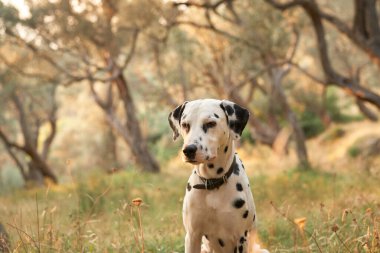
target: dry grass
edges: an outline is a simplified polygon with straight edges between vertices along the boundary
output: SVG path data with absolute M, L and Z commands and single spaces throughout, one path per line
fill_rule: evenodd
M 0 222 L 5 226 L 10 238 L 10 251 L 16 252 L 184 252 L 183 241 L 184 233 L 181 214 L 183 196 L 190 167 L 185 165 L 178 159 L 174 159 L 165 166 L 165 170 L 160 175 L 141 174 L 130 171 L 122 172 L 109 176 L 99 173 L 92 174 L 69 183 L 45 189 L 21 190 L 0 196 Z M 342 146 L 342 142 L 352 139 L 327 141 L 322 138 L 309 142 L 312 159 L 319 159 L 318 167 L 311 171 L 300 171 L 291 168 L 296 164 L 292 154 L 288 157 L 274 155 L 264 148 L 244 147 L 240 152 L 251 179 L 251 185 L 256 202 L 259 234 L 262 246 L 273 252 L 380 252 L 380 194 L 379 177 L 366 173 L 357 165 L 356 160 L 347 156 L 345 152 L 335 152 L 336 158 L 323 160 L 322 150 L 328 152 Z M 344 169 L 337 165 L 344 164 Z

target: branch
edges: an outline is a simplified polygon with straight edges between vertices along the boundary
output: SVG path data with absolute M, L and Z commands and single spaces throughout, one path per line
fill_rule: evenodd
M 342 75 L 335 71 L 331 63 L 329 56 L 327 43 L 325 39 L 325 30 L 322 21 L 322 19 L 318 5 L 315 1 L 299 0 L 293 0 L 293 1 L 281 4 L 273 0 L 264 0 L 273 6 L 281 10 L 284 10 L 298 6 L 302 7 L 312 21 L 315 32 L 317 38 L 317 42 L 320 59 L 324 73 L 325 73 L 326 79 L 325 83 L 328 85 L 334 85 L 339 87 L 343 89 L 348 93 L 353 96 L 363 101 L 369 102 L 374 105 L 380 109 L 380 96 L 374 92 L 360 85 L 351 78 Z
M 9 155 L 13 160 L 16 164 L 20 171 L 24 180 L 28 179 L 27 178 L 27 175 L 24 167 L 22 163 L 18 158 L 14 152 L 13 153 L 12 147 L 15 147 L 15 145 L 9 141 L 0 128 L 0 139 L 2 140 Z
M 65 73 L 64 74 L 72 79 L 79 79 L 77 80 L 84 79 L 82 78 L 84 77 L 71 74 L 66 68 L 57 63 L 57 62 L 47 55 L 42 53 L 36 46 L 31 43 L 26 41 L 12 31 L 8 29 L 6 29 L 6 34 L 7 34 L 15 39 L 20 43 L 24 45 L 27 48 L 47 62 L 58 71 L 61 73 Z
M 292 47 L 290 48 L 286 54 L 289 56 L 285 57 L 288 59 L 288 62 L 291 62 L 293 59 L 295 55 L 299 45 L 300 37 L 301 37 L 299 32 L 297 28 L 294 26 L 292 26 L 293 30 L 294 38 L 294 43 Z
M 231 0 L 220 0 L 212 4 L 209 2 L 202 3 L 198 3 L 193 1 L 179 2 L 175 2 L 172 4 L 176 7 L 177 6 L 183 5 L 189 7 L 194 7 L 204 9 L 211 9 L 215 10 L 216 9 L 222 4 L 226 2 L 231 2 Z
M 295 0 L 284 3 L 278 3 L 277 1 L 273 0 L 263 0 L 270 4 L 274 7 L 282 11 L 299 6 L 299 5 L 309 2 L 306 0 Z
M 21 75 L 25 77 L 32 78 L 41 79 L 46 80 L 51 82 L 55 82 L 55 79 L 50 77 L 51 76 L 44 75 L 39 73 L 35 73 L 27 72 L 22 69 L 15 64 L 10 63 L 1 53 L 0 55 L 0 59 L 8 68 Z
M 322 80 L 309 72 L 303 68 L 298 65 L 297 63 L 293 62 L 289 62 L 290 65 L 299 71 L 310 79 L 317 83 L 324 85 L 327 85 L 326 81 Z
M 369 119 L 374 122 L 378 121 L 378 117 L 371 109 L 366 106 L 364 102 L 358 99 L 357 98 L 356 103 L 360 111 Z
M 2 140 L 9 155 L 13 160 L 16 164 L 19 169 L 22 176 L 24 180 L 26 180 L 28 176 L 27 177 L 26 171 L 24 166 L 13 151 L 12 148 L 16 148 L 16 149 L 24 151 L 24 147 L 22 147 L 18 145 L 15 143 L 11 142 L 0 128 L 0 139 Z
M 19 123 L 21 128 L 24 140 L 24 148 L 32 146 L 33 141 L 29 129 L 29 125 L 27 121 L 27 117 L 25 112 L 24 107 L 22 103 L 16 94 L 17 91 L 14 91 L 12 95 L 11 94 L 12 100 L 18 112 L 19 119 Z
M 127 56 L 123 64 L 122 63 L 121 71 L 125 70 L 127 66 L 128 66 L 134 55 L 137 43 L 139 32 L 140 32 L 139 29 L 135 29 L 132 40 L 132 44 Z
M 43 160 L 47 160 L 50 148 L 53 141 L 55 137 L 56 133 L 57 126 L 56 123 L 57 122 L 56 113 L 58 109 L 58 107 L 55 98 L 56 86 L 54 86 L 53 89 L 51 96 L 52 96 L 52 108 L 48 116 L 48 120 L 50 127 L 50 132 L 47 138 L 43 141 L 42 156 Z
M 308 6 L 314 5 L 316 13 L 320 19 L 324 19 L 332 25 L 343 34 L 357 46 L 367 54 L 376 65 L 380 66 L 380 41 L 379 36 L 380 30 L 375 2 L 377 1 L 357 0 L 355 2 L 355 10 L 354 25 L 352 29 L 340 19 L 337 17 L 325 12 L 320 9 L 315 1 L 299 0 L 295 0 L 285 3 L 279 3 L 274 0 L 264 0 L 276 8 L 283 11 L 298 6 L 302 6 L 306 11 L 305 6 L 310 5 Z
M 110 111 L 112 108 L 113 95 L 112 94 L 112 84 L 108 82 L 107 97 L 105 101 L 103 100 L 102 99 L 96 91 L 94 86 L 95 86 L 94 82 L 95 81 L 91 80 L 89 82 L 91 94 L 92 94 L 96 103 L 105 111 Z
M 201 29 L 209 30 L 214 32 L 215 33 L 226 37 L 233 40 L 241 43 L 247 46 L 256 50 L 260 50 L 260 48 L 256 45 L 248 41 L 234 35 L 225 31 L 219 29 L 214 26 L 209 24 L 207 25 L 203 24 L 199 24 L 192 21 L 182 21 L 181 20 L 173 22 L 173 25 L 186 25 Z
M 173 3 L 174 7 L 181 6 L 194 7 L 199 9 L 203 9 L 207 12 L 211 11 L 216 15 L 225 20 L 231 23 L 238 24 L 240 24 L 241 21 L 236 12 L 233 6 L 232 2 L 236 1 L 234 0 L 221 0 L 214 3 L 206 2 L 202 3 L 198 3 L 193 1 L 181 2 Z M 223 4 L 225 4 L 226 8 L 231 14 L 233 18 L 230 18 L 218 12 L 218 8 Z

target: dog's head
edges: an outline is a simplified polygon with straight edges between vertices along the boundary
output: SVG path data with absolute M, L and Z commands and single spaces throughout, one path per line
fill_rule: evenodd
M 169 123 L 173 131 L 173 137 L 174 141 L 180 135 L 184 138 L 184 143 L 182 148 L 183 154 L 183 161 L 196 164 L 214 160 L 221 149 L 227 153 L 229 141 L 239 139 L 248 120 L 249 116 L 248 110 L 232 102 L 226 100 L 202 99 L 183 103 L 172 111 L 169 115 Z

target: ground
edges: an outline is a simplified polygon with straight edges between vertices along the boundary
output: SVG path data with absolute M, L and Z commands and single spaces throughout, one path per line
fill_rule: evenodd
M 141 252 L 142 246 L 146 252 L 184 252 L 184 231 L 181 217 L 182 199 L 184 194 L 188 175 L 192 169 L 177 158 L 166 163 L 161 174 L 142 174 L 131 170 L 108 175 L 96 171 L 80 179 L 76 178 L 63 184 L 42 189 L 20 190 L 0 196 L 0 221 L 5 227 L 10 237 L 11 249 L 17 252 Z M 297 168 L 292 151 L 288 156 L 274 154 L 266 148 L 245 144 L 238 149 L 249 175 L 257 209 L 259 237 L 263 246 L 273 252 L 380 252 L 379 232 L 380 228 L 380 197 L 379 177 L 376 170 L 363 169 L 363 159 L 350 153 L 358 138 L 370 134 L 380 134 L 380 127 L 369 123 L 360 126 L 361 131 L 355 131 L 359 127 L 354 125 L 333 127 L 323 135 L 310 141 L 308 145 L 313 167 L 306 171 Z

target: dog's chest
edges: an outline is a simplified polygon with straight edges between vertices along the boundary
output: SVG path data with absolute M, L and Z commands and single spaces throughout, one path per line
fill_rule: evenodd
M 247 231 L 251 227 L 255 216 L 255 209 L 248 179 L 243 169 L 238 175 L 234 174 L 229 178 L 227 182 L 217 189 L 212 190 L 196 189 L 192 187 L 197 184 L 202 183 L 196 173 L 190 177 L 184 200 L 183 213 L 184 223 L 187 230 L 199 230 L 197 232 L 204 234 L 212 234 L 217 231 L 223 234 L 240 234 L 242 229 Z

